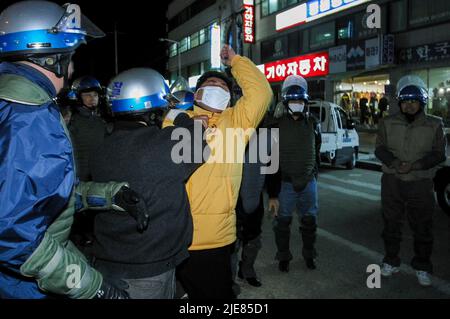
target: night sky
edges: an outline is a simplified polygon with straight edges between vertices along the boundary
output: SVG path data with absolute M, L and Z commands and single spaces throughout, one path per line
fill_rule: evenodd
M 114 45 L 114 23 L 117 23 L 119 51 L 119 72 L 134 67 L 151 67 L 165 75 L 167 58 L 166 49 L 168 44 L 157 40 L 162 37 L 167 37 L 166 30 L 166 14 L 167 6 L 170 1 L 166 0 L 158 1 L 143 1 L 127 0 L 118 2 L 114 1 L 82 0 L 57 0 L 52 1 L 61 4 L 69 2 L 79 4 L 82 12 L 86 16 L 106 33 L 106 38 L 96 39 L 80 47 L 74 57 L 75 65 L 75 71 L 74 78 L 89 74 L 95 76 L 105 85 L 114 74 L 115 70 Z M 18 1 L 0 0 L 0 12 L 9 5 Z

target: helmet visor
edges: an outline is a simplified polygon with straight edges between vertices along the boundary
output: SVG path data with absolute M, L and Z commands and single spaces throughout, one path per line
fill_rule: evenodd
M 75 4 L 66 4 L 62 7 L 66 10 L 63 15 L 60 19 L 58 23 L 49 31 L 53 33 L 61 33 L 59 32 L 82 34 L 89 37 L 96 38 L 100 38 L 105 36 L 105 33 L 93 23 L 84 15 L 81 12 L 79 5 Z
M 183 77 L 181 76 L 177 78 L 175 82 L 171 85 L 170 90 L 172 94 L 182 91 L 187 91 L 192 92 L 192 90 L 190 89 L 188 81 Z

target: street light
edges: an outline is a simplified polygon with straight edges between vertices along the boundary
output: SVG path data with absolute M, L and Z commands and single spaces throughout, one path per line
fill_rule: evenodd
M 173 40 L 165 38 L 160 38 L 159 41 L 164 42 L 164 41 L 172 43 L 175 43 L 177 46 L 178 64 L 178 76 L 181 77 L 181 64 L 180 47 L 180 42 L 178 41 Z

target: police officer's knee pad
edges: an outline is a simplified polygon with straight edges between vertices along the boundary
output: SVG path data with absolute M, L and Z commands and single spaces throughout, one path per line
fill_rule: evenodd
M 292 217 L 282 216 L 278 216 L 274 221 L 274 227 L 277 228 L 289 228 L 292 222 Z
M 315 216 L 311 215 L 306 215 L 301 218 L 301 224 L 300 229 L 303 230 L 315 231 L 317 227 L 316 223 L 316 219 Z

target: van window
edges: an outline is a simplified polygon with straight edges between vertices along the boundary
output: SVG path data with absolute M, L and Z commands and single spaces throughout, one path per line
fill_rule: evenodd
M 320 122 L 323 123 L 325 121 L 326 117 L 326 108 L 322 108 L 322 113 L 320 116 L 320 107 L 316 106 L 312 106 L 309 108 L 309 112 L 313 115 L 314 115 L 316 119 L 319 119 L 320 117 Z
M 334 111 L 336 118 L 337 116 L 337 120 L 338 128 L 341 129 L 343 128 L 341 116 L 340 111 L 339 109 L 335 109 L 335 113 Z
M 339 113 L 342 123 L 342 127 L 346 129 L 347 129 L 347 122 L 349 118 L 348 114 L 343 110 L 339 108 L 338 111 L 339 109 Z
M 321 123 L 321 131 L 324 133 L 333 133 L 337 131 L 336 129 L 334 120 L 333 115 L 334 111 L 330 113 L 330 108 L 326 106 L 322 107 L 322 114 L 320 119 Z M 310 106 L 309 110 L 318 120 L 320 116 L 320 106 L 316 105 L 318 106 Z

